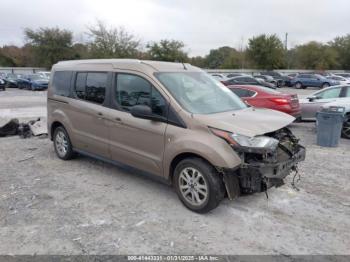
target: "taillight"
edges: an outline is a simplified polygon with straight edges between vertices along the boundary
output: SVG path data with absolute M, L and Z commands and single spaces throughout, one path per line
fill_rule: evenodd
M 285 105 L 290 103 L 288 99 L 284 98 L 271 98 L 270 100 L 275 103 L 279 105 Z

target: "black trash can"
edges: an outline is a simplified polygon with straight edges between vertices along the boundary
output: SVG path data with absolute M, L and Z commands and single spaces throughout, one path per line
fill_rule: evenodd
M 337 107 L 333 106 L 322 110 L 316 113 L 316 117 L 317 121 L 316 123 L 317 127 L 317 145 L 325 147 L 337 147 L 339 143 L 339 140 L 341 136 L 341 132 L 344 120 L 345 108 L 343 107 Z

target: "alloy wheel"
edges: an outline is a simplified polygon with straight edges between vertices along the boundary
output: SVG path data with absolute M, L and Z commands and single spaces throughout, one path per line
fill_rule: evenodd
M 179 188 L 182 195 L 186 201 L 195 206 L 199 206 L 203 204 L 207 199 L 209 194 L 209 190 L 208 185 L 200 171 L 194 168 L 190 167 L 185 167 L 181 172 L 179 176 Z
M 60 157 L 64 157 L 67 154 L 68 150 L 68 140 L 66 136 L 63 131 L 58 131 L 55 138 L 55 145 L 58 153 Z

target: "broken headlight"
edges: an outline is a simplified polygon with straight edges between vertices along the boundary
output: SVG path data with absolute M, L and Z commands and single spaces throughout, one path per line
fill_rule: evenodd
M 213 134 L 223 139 L 228 142 L 231 146 L 245 149 L 247 151 L 252 152 L 256 150 L 261 150 L 274 151 L 277 147 L 279 143 L 279 141 L 273 138 L 266 136 L 260 136 L 250 137 L 221 130 L 213 128 L 210 128 Z

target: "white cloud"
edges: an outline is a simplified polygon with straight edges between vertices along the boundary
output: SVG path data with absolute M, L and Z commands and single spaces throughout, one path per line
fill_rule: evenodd
M 123 26 L 145 42 L 167 38 L 182 40 L 191 55 L 202 55 L 208 53 L 210 49 L 225 45 L 229 45 L 238 48 L 242 41 L 246 43 L 251 36 L 263 33 L 275 33 L 283 39 L 285 32 L 289 33 L 290 44 L 295 45 L 312 40 L 327 41 L 338 35 L 350 33 L 348 27 L 350 20 L 348 13 L 350 9 L 350 2 L 346 0 L 320 0 L 316 1 L 308 0 L 222 0 L 218 1 L 208 0 L 137 0 L 77 0 L 73 1 L 63 0 L 56 1 L 38 0 L 27 1 L 13 0 L 0 0 L 0 45 L 7 44 L 23 44 L 23 29 L 27 27 L 36 28 L 45 26 L 50 27 L 55 26 L 72 30 L 75 34 L 76 39 L 82 39 L 83 34 L 86 30 L 86 25 L 93 24 L 98 18 L 113 26 Z

